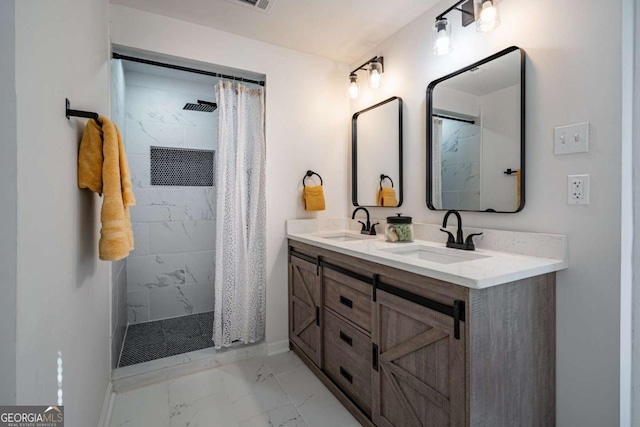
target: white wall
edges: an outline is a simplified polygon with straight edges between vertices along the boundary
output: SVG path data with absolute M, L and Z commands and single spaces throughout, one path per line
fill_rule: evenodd
M 0 167 L 0 197 L 2 204 L 0 211 L 0 289 L 1 296 L 0 303 L 0 354 L 0 405 L 15 404 L 16 394 L 16 272 L 17 218 L 17 174 L 16 108 L 15 63 L 15 1 L 0 1 L 0 59 L 0 95 L 0 128 L 2 132 L 0 139 L 1 144 Z
M 348 136 L 350 117 L 348 106 L 348 69 L 346 65 L 197 25 L 119 6 L 111 5 L 112 40 L 114 44 L 260 73 L 266 75 L 266 133 L 267 155 L 266 169 L 267 229 L 267 299 L 266 342 L 271 343 L 287 339 L 287 257 L 285 233 L 285 219 L 306 217 L 342 217 L 346 213 L 347 153 L 350 148 Z M 318 214 L 304 213 L 300 197 L 302 177 L 309 168 L 317 172 L 324 178 L 327 210 Z
M 622 260 L 621 331 L 622 350 L 621 365 L 621 426 L 640 426 L 640 240 L 640 175 L 637 171 L 637 166 L 640 161 L 640 148 L 638 144 L 640 135 L 640 8 L 635 0 L 623 0 L 623 98 L 623 124 L 626 125 L 623 134 L 623 191 L 622 248 L 623 256 Z
M 406 201 L 401 210 L 419 220 L 434 223 L 442 222 L 443 212 L 428 211 L 425 205 L 425 91 L 431 81 L 512 45 L 520 46 L 527 51 L 527 160 L 527 199 L 523 212 L 515 214 L 468 213 L 463 215 L 464 226 L 565 234 L 569 236 L 570 269 L 557 274 L 557 426 L 562 427 L 617 426 L 619 417 L 619 357 L 620 261 L 621 65 L 620 2 L 594 2 L 541 0 L 533 6 L 525 0 L 502 2 L 502 25 L 491 33 L 478 34 L 473 26 L 462 29 L 458 11 L 450 14 L 455 52 L 446 57 L 435 57 L 432 53 L 431 30 L 435 16 L 450 6 L 450 2 L 442 2 L 353 63 L 354 67 L 374 55 L 383 55 L 385 60 L 385 86 L 377 91 L 366 90 L 351 106 L 354 112 L 394 95 L 402 97 L 407 107 L 405 143 Z M 590 153 L 553 157 L 552 127 L 584 121 L 591 122 Z M 591 205 L 570 207 L 566 202 L 566 175 L 586 172 L 591 175 Z M 384 217 L 396 211 L 374 208 L 375 216 Z
M 109 113 L 108 1 L 104 0 L 63 0 L 59 1 L 16 1 L 16 52 L 18 197 L 17 372 L 17 404 L 53 404 L 57 397 L 56 359 L 57 351 L 62 351 L 64 363 L 64 399 L 67 424 L 72 427 L 97 425 L 110 375 L 110 263 L 98 261 L 99 210 L 101 204 L 98 195 L 77 188 L 77 153 L 84 120 L 67 120 L 64 115 L 64 98 L 69 97 L 74 108 Z
M 519 106 L 520 100 L 521 86 L 517 84 L 485 95 L 480 97 L 482 130 L 482 160 L 481 164 L 482 186 L 482 201 L 480 210 L 493 209 L 497 211 L 512 212 L 518 209 L 518 194 L 517 179 L 515 175 L 505 175 L 504 171 L 508 169 L 516 170 L 520 168 L 521 138 L 520 120 L 521 114 L 520 110 L 512 106 Z
M 438 85 L 434 90 L 434 110 L 444 110 L 444 112 L 457 113 L 456 116 L 463 115 L 474 117 L 480 116 L 480 102 L 479 97 L 469 93 L 440 85 Z

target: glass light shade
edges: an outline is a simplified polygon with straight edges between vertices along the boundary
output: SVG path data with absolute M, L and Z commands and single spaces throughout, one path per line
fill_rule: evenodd
M 380 87 L 382 82 L 382 64 L 376 61 L 372 61 L 370 64 L 369 75 L 369 83 L 371 88 L 375 89 Z
M 435 55 L 445 55 L 451 52 L 452 48 L 451 37 L 451 27 L 449 21 L 445 18 L 436 21 L 433 28 L 433 51 Z
M 357 80 L 357 76 L 353 75 L 350 75 L 349 80 L 350 78 L 349 94 L 351 99 L 353 99 L 357 98 L 359 94 L 359 90 Z
M 474 0 L 474 12 L 476 19 L 476 30 L 479 32 L 487 32 L 492 30 L 499 26 L 501 22 L 499 7 L 499 0 Z

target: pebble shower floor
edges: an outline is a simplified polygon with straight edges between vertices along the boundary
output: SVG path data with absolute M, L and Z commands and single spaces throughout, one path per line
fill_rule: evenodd
M 213 311 L 189 315 L 168 319 L 136 324 L 128 326 L 118 367 L 127 366 L 207 348 L 215 346 L 212 339 L 213 317 Z

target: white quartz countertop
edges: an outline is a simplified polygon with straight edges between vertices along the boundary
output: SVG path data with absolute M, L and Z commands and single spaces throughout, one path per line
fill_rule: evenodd
M 447 248 L 444 242 L 437 242 L 425 240 L 415 240 L 411 243 L 387 243 L 381 235 L 364 240 L 338 241 L 329 237 L 344 234 L 357 236 L 358 232 L 346 228 L 307 232 L 298 232 L 300 227 L 288 227 L 287 238 L 343 254 L 436 279 L 475 289 L 481 289 L 568 268 L 566 256 L 561 259 L 547 258 L 478 248 L 474 251 L 469 251 Z M 426 252 L 427 257 L 436 259 L 443 255 L 444 262 L 422 259 L 418 256 L 408 256 L 401 253 L 413 250 Z M 561 239 L 566 243 L 566 236 L 554 235 Z M 522 233 L 515 233 L 522 240 Z

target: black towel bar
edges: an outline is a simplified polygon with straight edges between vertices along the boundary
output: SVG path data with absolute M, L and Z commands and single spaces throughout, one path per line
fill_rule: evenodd
M 102 122 L 99 119 L 99 113 L 78 110 L 70 109 L 70 102 L 68 98 L 65 101 L 65 106 L 66 116 L 69 120 L 71 116 L 87 118 L 95 120 L 99 126 L 102 126 Z
M 308 170 L 303 178 L 302 183 L 303 181 L 303 187 L 306 187 L 306 183 L 305 182 L 306 178 L 310 177 L 314 175 L 318 176 L 319 180 L 320 178 L 321 185 L 323 185 L 323 181 L 321 176 L 315 172 Z

